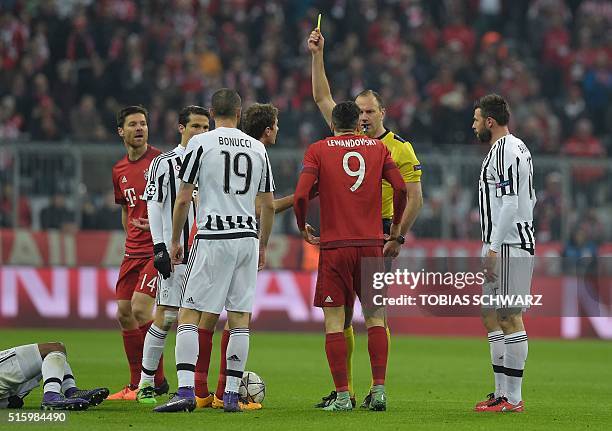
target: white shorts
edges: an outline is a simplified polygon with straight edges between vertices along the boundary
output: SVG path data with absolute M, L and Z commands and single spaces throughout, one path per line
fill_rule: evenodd
M 483 304 L 483 308 L 520 308 L 524 310 L 529 308 L 528 296 L 530 292 L 534 263 L 534 257 L 530 252 L 519 247 L 503 244 L 500 253 L 498 253 L 498 263 L 496 268 L 497 280 L 493 282 L 484 282 L 482 289 L 483 295 L 494 297 L 500 296 L 506 298 L 501 298 L 493 303 Z M 490 244 L 483 244 L 482 253 L 482 257 L 485 257 L 489 250 Z
M 37 344 L 31 344 L 0 351 L 0 401 L 11 396 L 17 395 L 22 398 L 28 394 L 31 390 L 38 386 L 42 378 L 42 358 Z M 0 402 L 0 406 L 5 403 Z
M 156 300 L 157 305 L 176 307 L 176 308 L 180 307 L 182 288 L 184 283 L 187 264 L 174 265 L 173 271 L 168 279 L 164 279 L 160 274 Z
M 259 239 L 252 237 L 245 237 L 233 239 L 200 239 L 196 236 L 187 267 L 185 283 L 182 290 L 181 307 L 220 315 L 224 307 L 227 311 L 244 312 L 252 312 L 256 283 L 259 254 Z

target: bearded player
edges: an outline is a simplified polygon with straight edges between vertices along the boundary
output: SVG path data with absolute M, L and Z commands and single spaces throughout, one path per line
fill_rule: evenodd
M 122 223 L 126 233 L 125 252 L 116 286 L 117 316 L 122 332 L 124 346 L 130 370 L 130 383 L 107 399 L 111 400 L 135 400 L 140 376 L 144 338 L 152 322 L 152 312 L 157 289 L 158 275 L 153 263 L 153 247 L 151 235 L 148 230 L 147 207 L 144 197 L 149 165 L 153 159 L 162 152 L 148 144 L 147 110 L 140 106 L 129 106 L 120 110 L 117 115 L 117 129 L 128 154 L 114 165 L 112 172 L 115 200 L 122 208 Z M 163 365 L 160 365 L 155 376 L 156 393 L 160 394 L 168 392 L 168 385 L 163 374 Z

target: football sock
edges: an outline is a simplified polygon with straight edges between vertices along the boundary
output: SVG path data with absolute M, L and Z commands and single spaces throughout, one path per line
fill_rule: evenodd
M 348 381 L 346 365 L 347 349 L 345 338 L 343 332 L 339 332 L 335 333 L 326 333 L 325 346 L 326 354 L 331 373 L 333 378 L 337 393 L 348 391 Z
M 130 370 L 130 388 L 133 389 L 137 388 L 139 382 L 142 363 L 142 357 L 143 337 L 141 332 L 138 328 L 133 330 L 123 330 L 122 334 L 124 346 Z
M 523 373 L 528 352 L 528 339 L 525 331 L 520 331 L 505 336 L 505 352 L 504 356 L 505 380 L 505 396 L 511 404 L 518 404 L 522 399 L 522 395 L 521 390 Z
M 246 364 L 248 356 L 250 336 L 248 328 L 235 328 L 230 330 L 230 335 L 227 348 L 226 361 L 226 392 L 238 392 L 240 384 Z
M 64 373 L 61 386 L 61 390 L 66 397 L 70 397 L 77 389 L 75 379 L 72 372 L 71 367 L 66 360 L 64 367 Z
M 223 394 L 225 390 L 226 374 L 226 358 L 227 348 L 229 341 L 230 334 L 228 330 L 224 330 L 222 334 L 221 341 L 220 366 L 219 374 L 215 396 L 222 401 L 223 398 Z
M 212 346 L 212 340 L 214 332 L 209 330 L 200 328 L 198 331 L 199 351 L 198 358 L 195 369 L 195 395 L 201 398 L 206 398 L 209 394 L 207 382 Z
M 66 356 L 63 352 L 55 351 L 47 354 L 42 362 L 42 366 L 43 392 L 45 393 L 49 392 L 60 393 L 66 362 Z
M 163 361 L 163 346 L 162 351 L 160 356 L 158 362 L 155 373 L 154 380 L 155 386 L 160 386 L 165 379 Z M 152 320 L 144 325 L 139 327 L 139 329 L 141 332 L 143 340 L 143 350 L 144 348 L 144 342 L 149 329 L 152 326 L 153 322 Z M 157 328 L 158 330 L 161 328 Z
M 348 385 L 350 394 L 354 394 L 353 384 L 352 367 L 352 363 L 355 341 L 353 327 L 349 326 L 348 328 L 344 329 L 343 334 L 344 334 L 347 350 L 347 371 Z
M 175 349 L 176 365 L 178 381 L 178 386 L 183 388 L 187 387 L 194 388 L 194 379 L 195 365 L 197 361 L 199 345 L 198 342 L 198 327 L 194 324 L 180 324 L 177 329 L 176 345 Z
M 505 348 L 503 331 L 498 330 L 488 333 L 488 339 L 490 347 L 490 353 L 494 375 L 495 389 L 494 394 L 496 398 L 504 395 L 504 384 L 505 380 L 504 363 L 504 356 Z
M 167 332 L 153 324 L 148 329 L 145 337 L 143 351 L 142 368 L 140 378 L 140 385 L 146 382 L 153 386 L 154 383 L 154 377 L 160 363 L 160 359 L 163 353 Z
M 368 350 L 370 358 L 373 386 L 380 385 L 384 385 L 385 379 L 388 356 L 388 341 L 386 328 L 379 326 L 376 326 L 368 328 Z

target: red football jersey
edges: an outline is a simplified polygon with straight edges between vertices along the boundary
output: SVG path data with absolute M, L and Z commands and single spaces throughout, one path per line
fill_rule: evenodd
M 382 202 L 381 187 L 384 172 L 389 169 L 397 168 L 386 146 L 379 140 L 357 135 L 343 135 L 324 139 L 311 145 L 305 153 L 303 173 L 312 173 L 317 177 L 320 202 L 320 248 L 328 248 L 350 246 L 374 246 L 383 244 L 381 213 Z
M 125 245 L 125 254 L 129 257 L 142 257 L 151 256 L 153 252 L 152 238 L 149 231 L 143 231 L 132 225 L 130 221 L 135 218 L 143 218 L 148 219 L 147 204 L 144 195 L 150 163 L 157 155 L 161 154 L 160 149 L 150 146 L 141 158 L 135 161 L 130 161 L 126 155 L 113 166 L 112 177 L 116 204 L 125 205 L 127 209 L 127 231 Z

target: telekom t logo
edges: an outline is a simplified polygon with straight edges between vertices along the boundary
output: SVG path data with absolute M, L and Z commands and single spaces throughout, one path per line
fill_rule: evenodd
M 123 190 L 127 201 L 129 202 L 129 206 L 131 207 L 135 207 L 135 203 L 136 193 L 134 188 L 127 188 Z

